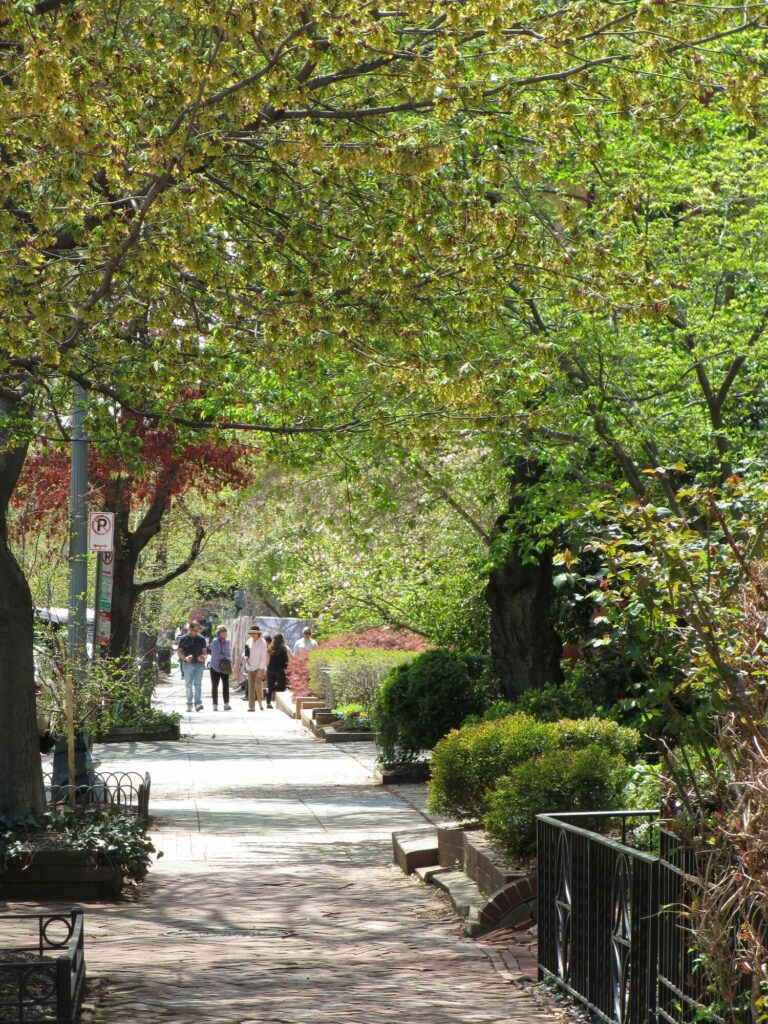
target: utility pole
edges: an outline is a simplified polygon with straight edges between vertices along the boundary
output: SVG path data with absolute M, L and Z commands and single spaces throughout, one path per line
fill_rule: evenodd
M 75 760 L 74 696 L 76 686 L 83 680 L 86 668 L 87 652 L 87 443 L 84 433 L 84 417 L 85 391 L 75 384 L 71 420 L 70 533 L 69 546 L 68 631 L 68 646 L 69 662 L 66 681 L 68 782 L 70 789 L 70 799 L 74 801 L 76 773 Z
M 86 642 L 87 638 L 87 496 L 88 446 L 84 431 L 84 416 L 85 392 L 79 385 L 75 385 L 71 422 L 71 467 L 68 619 L 68 646 L 70 658 L 77 678 L 84 673 L 87 656 Z

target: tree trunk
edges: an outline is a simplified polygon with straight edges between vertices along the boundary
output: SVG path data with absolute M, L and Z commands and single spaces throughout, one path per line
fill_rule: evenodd
M 123 657 L 129 655 L 131 650 L 131 632 L 134 613 L 140 592 L 134 582 L 135 562 L 131 545 L 124 542 L 121 531 L 117 530 L 114 567 L 112 602 L 112 616 L 109 652 L 109 657 Z
M 523 564 L 515 550 L 509 553 L 501 566 L 491 571 L 484 595 L 490 611 L 491 651 L 494 668 L 501 681 L 505 697 L 512 699 L 528 689 L 562 681 L 560 662 L 562 644 L 550 621 L 552 597 L 552 557 L 550 553 L 541 555 L 537 564 Z
M 548 549 L 532 563 L 523 562 L 518 546 L 511 537 L 508 550 L 502 561 L 491 570 L 484 595 L 490 611 L 491 653 L 494 669 L 500 679 L 505 696 L 512 700 L 527 689 L 541 687 L 547 683 L 560 683 L 563 677 L 560 662 L 562 644 L 551 622 L 553 591 L 552 552 Z M 510 517 L 519 510 L 525 500 L 525 489 L 535 485 L 543 470 L 541 466 L 521 458 L 516 461 L 510 484 L 509 508 L 496 523 L 493 539 L 499 539 L 506 533 Z
M 0 451 L 0 817 L 21 818 L 45 811 L 45 803 L 36 712 L 33 643 L 33 606 L 31 594 L 25 578 L 8 545 L 7 538 L 7 519 L 8 505 L 26 456 L 26 447 Z M 7 400 L 0 399 L 0 419 L 13 411 Z

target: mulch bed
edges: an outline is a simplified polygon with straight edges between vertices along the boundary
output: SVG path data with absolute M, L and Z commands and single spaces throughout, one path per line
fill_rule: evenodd
M 56 964 L 52 957 L 41 957 L 34 953 L 0 949 L 0 1020 L 11 1022 L 20 1019 L 17 1015 L 20 971 L 13 969 L 5 969 L 5 965 L 19 965 L 43 963 Z M 25 986 L 24 1022 L 55 1022 L 57 1018 L 55 981 L 46 977 L 31 977 Z M 36 999 L 44 1000 L 41 1004 L 37 1005 L 30 1001 Z

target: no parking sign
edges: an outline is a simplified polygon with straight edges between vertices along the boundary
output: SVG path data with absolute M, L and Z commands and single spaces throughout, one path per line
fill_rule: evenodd
M 113 552 L 114 544 L 114 514 L 109 512 L 91 512 L 89 518 L 88 547 L 90 551 L 105 552 Z

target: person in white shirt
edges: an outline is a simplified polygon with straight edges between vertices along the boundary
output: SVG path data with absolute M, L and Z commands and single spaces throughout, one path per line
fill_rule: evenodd
M 302 638 L 297 641 L 293 649 L 293 654 L 296 655 L 303 651 L 307 652 L 318 647 L 318 643 L 312 637 L 311 632 L 311 628 L 307 626 L 303 630 Z
M 261 634 L 261 630 L 257 625 L 249 629 L 249 640 L 245 650 L 244 666 L 247 673 L 248 685 L 248 712 L 255 712 L 255 703 L 258 699 L 259 710 L 263 710 L 264 683 L 269 658 L 267 645 Z

